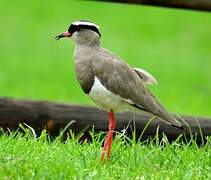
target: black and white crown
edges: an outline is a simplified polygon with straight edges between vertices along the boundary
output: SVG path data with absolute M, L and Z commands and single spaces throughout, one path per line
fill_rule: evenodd
M 98 26 L 95 24 L 91 22 L 83 20 L 79 20 L 81 21 L 76 21 L 71 24 L 68 30 L 68 32 L 72 34 L 77 31 L 79 31 L 83 29 L 86 29 L 96 32 L 100 37 L 101 35 L 99 31 L 99 26 Z

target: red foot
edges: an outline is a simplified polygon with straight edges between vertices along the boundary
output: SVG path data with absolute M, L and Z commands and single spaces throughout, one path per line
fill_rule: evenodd
M 101 160 L 104 160 L 104 155 L 106 152 L 106 156 L 108 160 L 110 156 L 110 151 L 112 143 L 113 135 L 113 133 L 115 129 L 116 125 L 116 120 L 113 112 L 112 109 L 109 113 L 109 131 L 107 135 L 107 137 L 105 141 L 103 151 L 101 155 Z

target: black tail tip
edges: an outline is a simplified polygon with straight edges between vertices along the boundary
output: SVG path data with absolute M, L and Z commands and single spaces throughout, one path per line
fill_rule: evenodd
M 183 131 L 184 129 L 185 128 L 181 125 L 176 125 L 172 124 L 172 126 Z

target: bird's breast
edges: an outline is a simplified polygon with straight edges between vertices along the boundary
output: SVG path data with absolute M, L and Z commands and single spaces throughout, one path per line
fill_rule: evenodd
M 100 81 L 97 77 L 96 78 L 95 76 L 93 85 L 89 93 L 89 97 L 102 109 L 108 111 L 112 110 L 115 111 L 123 111 L 128 110 L 130 109 L 130 105 L 124 101 L 125 100 L 118 95 L 116 95 L 107 89 L 106 88 Z

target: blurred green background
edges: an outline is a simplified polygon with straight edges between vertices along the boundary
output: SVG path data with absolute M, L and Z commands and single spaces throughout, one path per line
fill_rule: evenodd
M 93 104 L 89 98 L 83 94 L 75 78 L 72 55 L 75 44 L 69 40 L 54 41 L 54 37 L 60 33 L 66 31 L 71 22 L 82 19 L 93 21 L 101 27 L 102 39 L 102 45 L 111 50 L 127 61 L 132 66 L 143 68 L 152 73 L 157 79 L 159 83 L 157 87 L 149 87 L 152 91 L 167 108 L 171 112 L 196 115 L 211 116 L 211 82 L 211 13 L 196 12 L 192 11 L 167 9 L 132 5 L 110 4 L 106 3 L 67 1 L 13 1 L 1 0 L 0 11 L 0 20 L 1 24 L 0 33 L 0 96 L 6 96 L 22 98 L 54 100 L 56 101 L 83 104 Z

